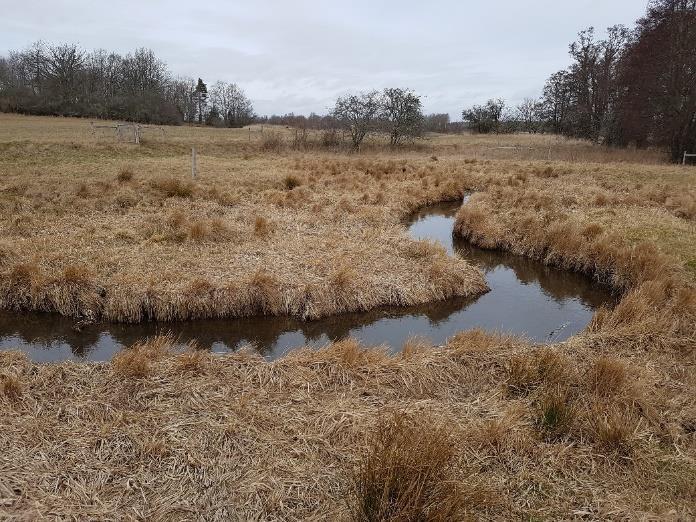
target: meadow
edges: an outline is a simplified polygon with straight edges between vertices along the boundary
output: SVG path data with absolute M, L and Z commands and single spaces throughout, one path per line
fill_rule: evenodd
M 319 350 L 300 349 L 270 364 L 249 351 L 218 357 L 195 348 L 174 354 L 172 337 L 146 338 L 105 364 L 35 364 L 18 352 L 0 352 L 0 514 L 6 518 L 171 519 L 351 520 L 552 519 L 691 519 L 696 513 L 696 169 L 667 164 L 661 152 L 606 148 L 547 135 L 433 136 L 396 150 L 374 139 L 357 154 L 323 142 L 319 133 L 299 141 L 293 129 L 258 127 L 236 130 L 183 127 L 146 130 L 140 145 L 117 141 L 109 131 L 93 130 L 87 120 L 0 115 L 0 306 L 8 311 L 45 310 L 84 320 L 138 322 L 269 314 L 311 318 L 381 306 L 418 304 L 486 291 L 482 272 L 461 259 L 449 258 L 437 244 L 409 240 L 401 221 L 417 207 L 475 193 L 458 214 L 455 233 L 484 248 L 502 249 L 588 275 L 612 286 L 622 297 L 616 308 L 599 310 L 587 330 L 563 343 L 541 346 L 497 332 L 467 331 L 434 348 L 424 339 L 412 339 L 398 356 L 345 339 Z M 190 147 L 198 148 L 198 177 L 190 178 Z

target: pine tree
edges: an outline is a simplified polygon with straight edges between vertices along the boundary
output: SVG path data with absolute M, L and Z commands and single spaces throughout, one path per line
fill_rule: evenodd
M 199 77 L 194 93 L 194 98 L 195 98 L 198 110 L 198 123 L 202 124 L 204 120 L 204 117 L 207 105 L 207 101 L 208 93 L 206 84 Z

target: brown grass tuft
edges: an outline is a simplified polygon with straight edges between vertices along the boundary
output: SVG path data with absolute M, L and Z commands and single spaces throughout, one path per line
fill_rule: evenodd
M 124 183 L 129 182 L 133 180 L 134 176 L 133 170 L 129 167 L 124 167 L 118 173 L 116 178 L 119 183 Z
M 189 350 L 177 356 L 175 367 L 177 373 L 188 375 L 200 375 L 204 370 L 204 364 L 206 360 L 206 354 L 201 350 L 199 350 L 194 347 L 189 347 Z
M 501 350 L 512 346 L 521 342 L 519 339 L 515 339 L 513 336 L 491 332 L 478 328 L 464 331 L 456 334 L 448 341 L 447 345 L 448 349 L 458 353 L 468 353 L 483 352 L 496 349 Z
M 333 270 L 330 276 L 330 281 L 333 287 L 339 292 L 346 292 L 358 281 L 358 273 L 350 266 L 342 265 Z
M 583 237 L 587 239 L 593 239 L 602 234 L 603 230 L 602 226 L 596 223 L 590 223 L 583 228 L 582 233 Z
M 121 351 L 112 360 L 111 365 L 116 376 L 123 379 L 136 380 L 142 379 L 149 376 L 152 371 L 152 364 L 163 357 L 167 353 L 174 343 L 172 336 L 165 335 L 151 338 L 141 343 L 137 343 L 132 346 Z
M 64 270 L 64 274 L 63 278 L 66 283 L 74 285 L 85 285 L 90 283 L 91 279 L 91 275 L 89 270 L 87 267 L 74 265 L 68 265 Z
M 569 434 L 575 423 L 577 418 L 577 408 L 571 400 L 567 389 L 562 386 L 555 386 L 546 392 L 537 405 L 537 425 L 543 434 L 545 439 L 550 442 L 555 442 L 564 438 Z
M 17 377 L 13 375 L 0 375 L 0 394 L 11 401 L 17 401 L 22 397 L 24 390 L 21 380 Z
M 21 263 L 14 266 L 11 270 L 9 276 L 10 281 L 15 284 L 24 285 L 29 285 L 39 280 L 41 275 L 40 267 L 34 263 Z
M 254 235 L 261 238 L 266 237 L 270 234 L 271 230 L 271 222 L 263 216 L 256 216 L 254 220 Z
M 599 395 L 604 396 L 611 396 L 617 394 L 625 385 L 627 381 L 626 369 L 625 364 L 618 360 L 605 357 L 601 357 L 595 361 L 588 372 L 587 381 L 592 390 Z
M 407 339 L 402 348 L 401 352 L 401 356 L 406 359 L 417 357 L 420 355 L 426 354 L 430 352 L 434 349 L 432 343 L 426 338 L 419 336 L 413 336 Z
M 183 181 L 177 178 L 172 177 L 170 178 L 162 178 L 151 182 L 152 187 L 161 192 L 167 198 L 175 197 L 184 198 L 192 198 L 194 191 L 194 184 L 189 181 Z
M 450 479 L 450 474 L 453 463 L 453 442 L 450 431 L 446 425 L 426 417 L 420 418 L 411 417 L 405 414 L 395 414 L 388 419 L 381 421 L 371 433 L 367 443 L 367 453 L 352 476 L 353 487 L 349 501 L 353 521 L 453 520 L 463 516 L 466 512 L 465 497 Z
M 188 234 L 191 239 L 195 241 L 203 241 L 209 238 L 212 234 L 210 229 L 204 221 L 198 221 L 194 222 L 190 224 Z
M 603 448 L 623 454 L 630 452 L 632 439 L 637 427 L 637 420 L 627 409 L 616 406 L 610 406 L 603 405 L 597 406 L 591 409 L 592 421 L 592 431 L 594 442 Z
M 285 189 L 290 191 L 302 185 L 302 182 L 300 178 L 294 175 L 288 175 L 284 178 L 283 182 Z
M 88 187 L 86 183 L 79 183 L 76 188 L 75 193 L 78 197 L 82 198 L 86 198 L 90 197 L 90 192 Z
M 507 367 L 507 383 L 508 391 L 512 396 L 525 395 L 541 385 L 552 386 L 567 383 L 570 377 L 570 368 L 567 360 L 549 349 L 543 349 L 532 355 L 517 355 L 512 357 Z
M 423 259 L 437 256 L 441 256 L 445 254 L 445 251 L 441 244 L 434 241 L 424 240 L 416 240 L 408 243 L 404 251 L 406 257 L 414 259 Z

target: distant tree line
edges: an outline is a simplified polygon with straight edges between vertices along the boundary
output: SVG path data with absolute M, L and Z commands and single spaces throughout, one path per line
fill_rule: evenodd
M 449 115 L 440 115 L 424 116 L 422 112 L 422 104 L 420 96 L 408 89 L 398 88 L 386 88 L 380 92 L 376 90 L 343 96 L 338 98 L 333 109 L 329 114 L 321 116 L 313 113 L 308 117 L 291 114 L 258 118 L 257 122 L 290 126 L 302 129 L 331 130 L 343 130 L 350 138 L 354 148 L 358 150 L 366 137 L 371 134 L 380 134 L 388 136 L 391 145 L 396 146 L 423 136 L 428 124 L 445 127 L 449 125 Z
M 332 113 L 321 115 L 312 112 L 309 116 L 301 115 L 290 113 L 283 115 L 257 116 L 255 120 L 257 123 L 273 125 L 279 125 L 303 129 L 322 130 L 337 129 L 341 126 Z M 441 133 L 455 133 L 460 132 L 466 128 L 463 122 L 454 122 L 450 121 L 450 115 L 446 113 L 433 113 L 435 114 L 424 115 L 422 123 L 424 132 Z
M 504 100 L 490 100 L 484 105 L 463 110 L 462 117 L 473 131 L 482 133 L 523 131 L 532 132 L 551 132 L 617 146 L 633 145 L 638 147 L 655 146 L 668 149 L 674 162 L 680 160 L 684 151 L 696 151 L 696 0 L 651 0 L 645 15 L 632 30 L 619 25 L 609 28 L 605 39 L 597 40 L 593 27 L 580 32 L 577 40 L 570 45 L 571 66 L 556 73 L 547 80 L 540 100 L 527 99 L 513 109 L 507 110 Z
M 124 56 L 103 50 L 88 52 L 73 44 L 47 45 L 42 42 L 37 42 L 26 49 L 12 52 L 6 57 L 0 56 L 0 111 L 40 115 L 55 115 L 117 119 L 147 123 L 170 124 L 193 122 L 236 127 L 247 125 L 253 120 L 253 107 L 246 95 L 235 83 L 216 82 L 210 90 L 201 79 L 181 78 L 174 77 L 163 62 L 150 50 L 142 48 Z

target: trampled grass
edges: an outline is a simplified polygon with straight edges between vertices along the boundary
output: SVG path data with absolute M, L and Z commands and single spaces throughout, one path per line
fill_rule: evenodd
M 455 232 L 485 247 L 505 249 L 571 270 L 584 271 L 616 288 L 622 299 L 613 310 L 599 310 L 588 330 L 564 343 L 541 348 L 509 336 L 474 330 L 456 335 L 442 348 L 414 338 L 398 356 L 348 339 L 320 350 L 300 349 L 271 364 L 248 352 L 220 357 L 196 350 L 171 354 L 172 338 L 145 339 L 106 364 L 35 364 L 12 351 L 0 355 L 0 516 L 11 518 L 287 519 L 690 519 L 696 517 L 696 331 L 694 169 L 660 164 L 657 154 L 612 151 L 544 136 L 438 137 L 411 149 L 392 151 L 375 142 L 358 155 L 310 149 L 295 152 L 283 142 L 264 153 L 261 140 L 247 130 L 180 128 L 146 138 L 140 148 L 101 137 L 80 137 L 88 121 L 0 116 L 1 222 L 0 262 L 3 306 L 54 310 L 76 317 L 88 310 L 119 320 L 275 313 L 309 317 L 389 303 L 423 302 L 482 289 L 480 275 L 466 263 L 450 260 L 437 245 L 407 239 L 400 220 L 419 205 L 477 192 L 459 214 Z M 188 180 L 188 146 L 199 147 L 200 178 Z M 497 143 L 529 146 L 528 157 Z M 550 161 L 535 154 L 551 145 Z

